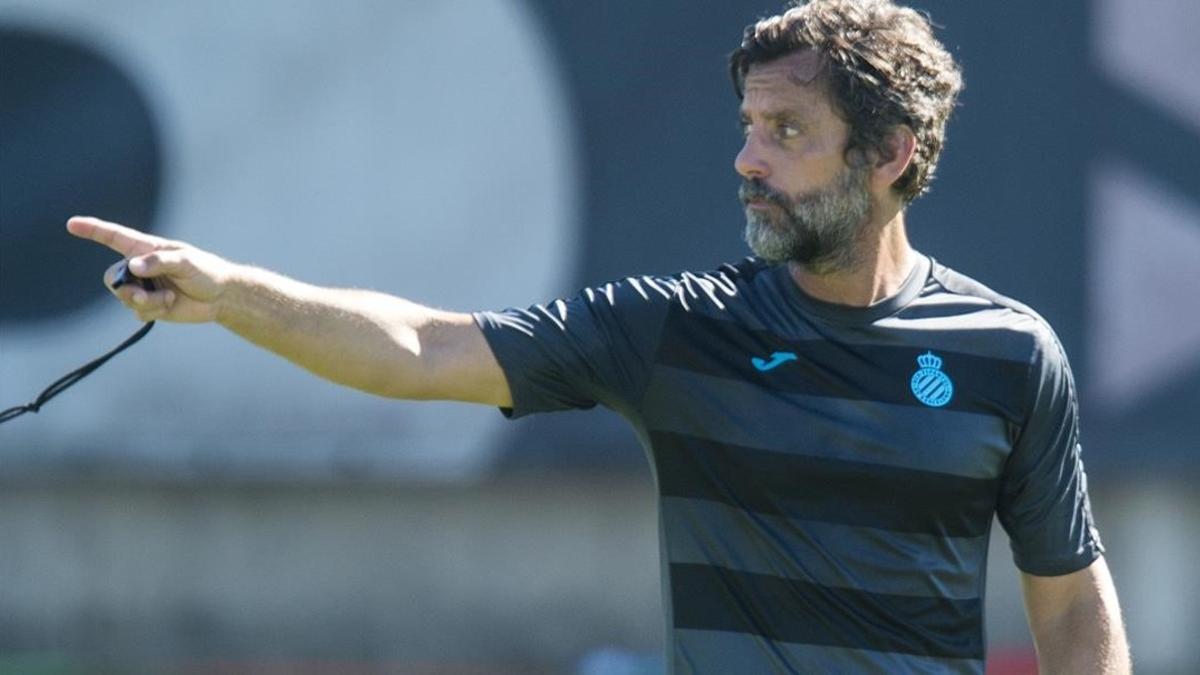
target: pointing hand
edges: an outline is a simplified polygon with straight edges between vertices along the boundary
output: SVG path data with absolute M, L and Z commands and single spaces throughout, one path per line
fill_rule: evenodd
M 105 286 L 142 321 L 163 320 L 179 322 L 205 322 L 217 319 L 217 304 L 235 266 L 217 256 L 183 243 L 147 234 L 121 225 L 90 217 L 76 216 L 67 221 L 67 231 L 78 237 L 91 240 L 109 247 L 129 260 L 129 270 L 137 276 L 154 279 L 158 290 L 148 291 L 135 284 L 124 285 L 114 290 L 111 286 L 118 263 L 109 268 L 104 275 Z

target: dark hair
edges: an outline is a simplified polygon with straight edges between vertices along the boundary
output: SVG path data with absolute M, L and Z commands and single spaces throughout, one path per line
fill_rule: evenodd
M 745 76 L 750 67 L 802 49 L 815 49 L 821 57 L 821 81 L 833 99 L 834 108 L 851 128 L 846 156 L 886 156 L 885 136 L 898 125 L 908 126 L 916 136 L 916 148 L 911 165 L 892 185 L 907 204 L 928 190 L 944 141 L 946 124 L 962 86 L 961 69 L 935 36 L 927 17 L 912 9 L 898 6 L 887 0 L 812 0 L 796 3 L 784 13 L 758 21 L 745 29 L 742 45 L 729 56 L 729 69 L 738 98 L 743 97 Z

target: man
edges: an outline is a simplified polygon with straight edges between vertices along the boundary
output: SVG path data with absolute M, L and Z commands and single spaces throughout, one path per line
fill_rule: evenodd
M 750 26 L 730 60 L 746 140 L 736 160 L 753 258 L 704 274 L 630 278 L 527 310 L 462 314 L 434 310 L 381 293 L 315 287 L 90 217 L 70 220 L 71 233 L 106 244 L 127 257 L 133 273 L 159 280 L 161 291 L 125 286 L 113 292 L 144 320 L 213 321 L 325 378 L 380 395 L 411 399 L 448 399 L 498 405 L 510 416 L 603 403 L 630 419 L 651 456 L 659 496 L 670 671 L 676 673 L 875 672 L 984 672 L 982 605 L 988 534 L 995 513 L 1010 535 L 1043 673 L 1123 673 L 1130 667 L 1116 596 L 1092 521 L 1080 455 L 1074 385 L 1057 337 L 1037 314 L 911 249 L 905 233 L 905 206 L 928 189 L 961 80 L 957 67 L 921 15 L 885 1 L 815 0 Z

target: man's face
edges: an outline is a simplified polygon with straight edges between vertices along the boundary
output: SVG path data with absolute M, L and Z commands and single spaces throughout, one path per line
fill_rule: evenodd
M 751 66 L 746 76 L 741 115 L 746 141 L 734 164 L 744 181 L 739 192 L 747 217 L 745 238 L 756 255 L 773 262 L 795 261 L 820 274 L 850 268 L 856 260 L 856 243 L 866 229 L 871 208 L 867 167 L 849 167 L 844 160 L 849 128 L 836 114 L 818 79 L 820 63 L 816 51 L 800 51 L 770 62 Z

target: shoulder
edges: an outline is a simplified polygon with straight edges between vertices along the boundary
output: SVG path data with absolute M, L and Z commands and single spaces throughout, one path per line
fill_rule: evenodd
M 668 277 L 671 283 L 687 290 L 715 286 L 727 288 L 732 293 L 738 291 L 739 287 L 754 283 L 759 279 L 759 275 L 772 268 L 770 264 L 756 257 L 748 257 L 738 261 L 722 264 L 715 268 L 705 271 L 682 271 Z
M 1003 335 L 1006 339 L 997 339 L 996 343 L 1006 342 L 1009 346 L 1008 358 L 1018 359 L 1024 363 L 1026 390 L 1029 399 L 1026 404 L 1027 415 L 1050 390 L 1071 399 L 1075 397 L 1073 379 L 1064 347 L 1050 324 L 1037 312 L 1025 304 L 995 291 L 978 281 L 934 261 L 930 276 L 936 286 L 931 292 L 969 299 L 981 309 L 973 323 L 980 327 L 995 329 L 987 332 Z
M 651 275 L 629 276 L 619 280 L 584 289 L 580 295 L 589 302 L 601 301 L 613 306 L 625 302 L 647 302 L 656 303 L 662 301 L 689 311 L 705 307 L 723 310 L 730 300 L 752 294 L 753 285 L 765 280 L 761 273 L 770 269 L 770 265 L 760 259 L 751 257 L 703 271 L 686 270 L 667 275 Z
M 972 328 L 988 327 L 1022 336 L 1028 340 L 1031 360 L 1050 352 L 1061 355 L 1062 348 L 1058 337 L 1046 319 L 1028 305 L 996 291 L 975 279 L 931 259 L 932 263 L 930 273 L 931 287 L 923 294 L 925 298 L 945 297 L 962 299 L 962 304 L 972 306 Z
M 931 258 L 930 276 L 941 288 L 944 292 L 984 300 L 998 307 L 1007 308 L 1020 315 L 1030 318 L 1036 322 L 1045 323 L 1044 319 L 1035 311 L 1026 305 L 1012 298 L 997 292 L 984 284 Z

